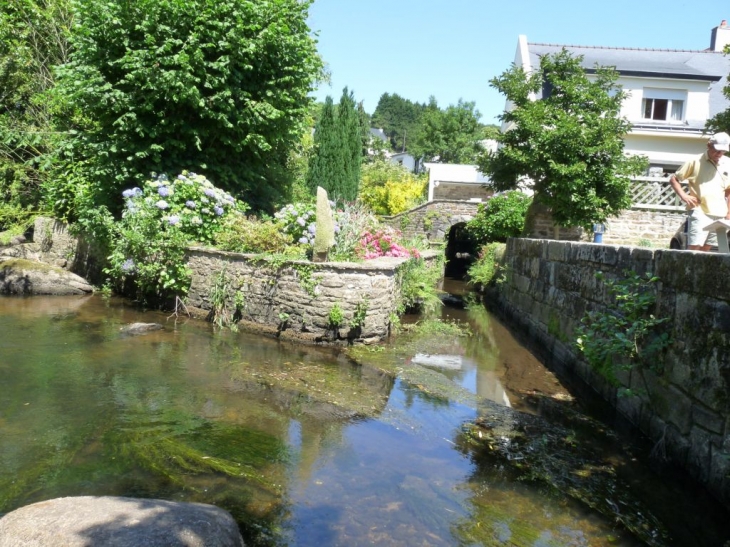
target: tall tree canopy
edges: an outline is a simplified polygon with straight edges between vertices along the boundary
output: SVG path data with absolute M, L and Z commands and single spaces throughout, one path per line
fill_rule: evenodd
M 444 110 L 438 108 L 435 99 L 431 98 L 429 105 L 422 117 L 421 126 L 412 149 L 415 156 L 422 157 L 427 161 L 436 161 L 442 163 L 471 164 L 475 162 L 478 155 L 482 150 L 480 142 L 484 137 L 484 127 L 479 123 L 480 113 L 475 108 L 475 103 L 459 100 L 458 105 L 451 105 Z
M 413 102 L 396 94 L 384 93 L 380 98 L 372 117 L 371 123 L 372 127 L 381 128 L 390 140 L 392 151 L 411 151 L 410 143 L 415 137 L 419 130 L 422 116 L 426 109 L 426 105 Z
M 320 117 L 315 127 L 314 140 L 314 148 L 310 159 L 307 179 L 311 194 L 315 196 L 318 185 L 324 188 L 333 199 L 355 200 L 358 192 L 363 151 L 362 140 L 362 127 L 363 119 L 357 109 L 353 93 L 345 89 L 335 110 L 332 98 L 328 96 L 321 111 Z
M 258 208 L 266 208 L 288 192 L 289 179 L 284 170 L 288 151 L 301 136 L 313 86 L 323 67 L 306 21 L 311 0 L 127 0 L 123 1 L 76 0 L 76 22 L 71 59 L 60 73 L 61 92 L 92 121 L 82 129 L 73 143 L 74 159 L 84 159 L 85 176 L 101 185 L 105 192 L 115 195 L 122 186 L 138 183 L 153 171 L 174 173 L 186 169 L 203 173 L 218 186 L 235 193 Z
M 556 223 L 563 226 L 589 226 L 618 214 L 631 205 L 629 190 L 630 176 L 639 174 L 646 166 L 646 158 L 625 156 L 623 137 L 630 129 L 630 123 L 619 115 L 621 104 L 626 94 L 616 83 L 618 73 L 612 69 L 596 66 L 594 76 L 590 80 L 581 65 L 582 58 L 565 51 L 542 57 L 539 71 L 527 75 L 521 67 L 514 66 L 489 83 L 503 94 L 514 107 L 501 115 L 500 119 L 508 124 L 508 130 L 497 137 L 501 147 L 495 153 L 485 152 L 480 156 L 479 165 L 482 172 L 490 177 L 492 186 L 499 191 L 517 188 L 521 183 L 534 189 L 536 201 L 549 207 Z M 542 90 L 542 99 L 534 99 Z

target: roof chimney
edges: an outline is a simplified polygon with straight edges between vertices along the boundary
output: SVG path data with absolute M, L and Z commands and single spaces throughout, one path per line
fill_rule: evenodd
M 723 52 L 726 46 L 730 45 L 730 28 L 727 24 L 727 20 L 722 20 L 720 25 L 712 29 L 711 34 L 711 40 L 710 51 Z

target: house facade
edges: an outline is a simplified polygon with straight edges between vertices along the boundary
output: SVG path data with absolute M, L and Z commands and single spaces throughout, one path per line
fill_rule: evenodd
M 707 137 L 704 133 L 705 121 L 730 107 L 730 101 L 723 95 L 723 87 L 727 85 L 730 72 L 730 57 L 723 54 L 724 47 L 730 43 L 730 28 L 725 20 L 711 31 L 710 48 L 703 50 L 668 50 L 604 47 L 535 43 L 528 42 L 525 35 L 519 36 L 515 63 L 529 73 L 539 69 L 541 56 L 557 53 L 564 49 L 574 55 L 583 56 L 582 65 L 590 76 L 596 65 L 614 67 L 620 74 L 617 82 L 628 94 L 620 114 L 632 123 L 633 129 L 625 138 L 625 151 L 630 154 L 640 154 L 648 157 L 653 175 L 672 173 L 683 163 L 706 150 Z
M 425 163 L 424 166 L 429 174 L 428 201 L 443 200 L 473 201 L 477 202 L 485 200 L 493 194 L 493 190 L 487 190 L 484 185 L 490 180 L 479 172 L 477 166 L 471 165 L 434 163 Z

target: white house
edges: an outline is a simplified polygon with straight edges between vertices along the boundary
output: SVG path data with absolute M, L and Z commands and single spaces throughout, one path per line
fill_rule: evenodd
M 476 165 L 425 163 L 424 167 L 429 171 L 428 202 L 436 199 L 476 201 L 482 201 L 494 193 L 483 186 L 490 180 L 479 172 Z
M 596 65 L 613 67 L 621 74 L 617 82 L 629 94 L 622 107 L 621 114 L 633 124 L 633 129 L 625 138 L 625 149 L 627 153 L 647 155 L 655 174 L 660 168 L 667 172 L 673 172 L 681 164 L 705 150 L 706 137 L 703 133 L 706 121 L 718 113 L 730 108 L 730 101 L 722 94 L 723 87 L 727 85 L 730 72 L 730 57 L 723 54 L 724 45 L 730 44 L 730 28 L 724 19 L 711 33 L 710 48 L 705 50 L 665 50 L 530 43 L 524 35 L 519 36 L 515 63 L 529 73 L 539 69 L 540 56 L 559 52 L 564 48 L 572 54 L 583 56 L 582 65 L 590 75 Z

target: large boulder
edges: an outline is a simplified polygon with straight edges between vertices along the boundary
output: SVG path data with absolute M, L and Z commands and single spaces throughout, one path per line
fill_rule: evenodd
M 0 547 L 90 547 L 94 546 L 119 547 L 244 547 L 237 525 L 229 513 L 215 506 L 204 504 L 105 496 L 101 497 L 84 496 L 53 499 L 20 508 L 0 518 Z
M 31 295 L 81 295 L 93 292 L 93 288 L 85 279 L 62 268 L 43 263 L 20 258 L 11 258 L 0 261 L 0 294 Z

